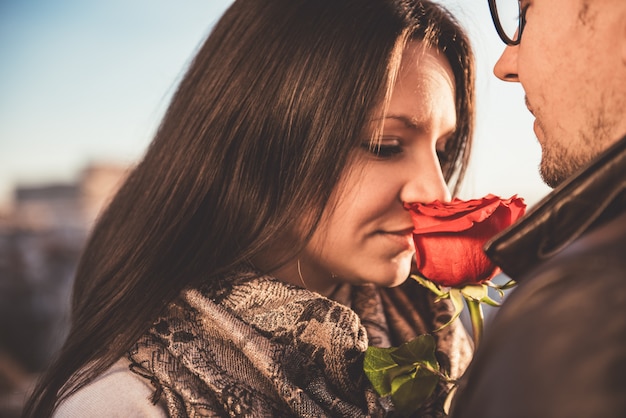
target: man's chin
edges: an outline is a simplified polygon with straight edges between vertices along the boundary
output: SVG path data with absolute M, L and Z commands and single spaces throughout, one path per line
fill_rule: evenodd
M 545 184 L 554 189 L 570 177 L 578 170 L 579 166 L 574 164 L 568 160 L 566 155 L 561 155 L 560 158 L 550 158 L 550 155 L 546 156 L 546 153 L 544 149 L 540 167 L 540 176 Z
M 559 179 L 558 179 L 551 174 L 551 173 L 547 172 L 542 169 L 541 171 L 540 169 L 540 176 L 544 183 L 551 188 L 555 188 L 563 181 Z

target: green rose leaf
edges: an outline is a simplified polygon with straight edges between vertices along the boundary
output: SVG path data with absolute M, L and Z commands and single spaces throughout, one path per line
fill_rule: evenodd
M 435 356 L 436 344 L 434 337 L 429 334 L 418 336 L 418 337 L 397 347 L 387 348 L 368 347 L 364 361 L 364 370 L 368 378 L 379 395 L 384 396 L 390 395 L 398 412 L 404 415 L 410 414 L 415 411 L 431 396 L 442 377 L 439 372 L 439 365 Z
M 401 345 L 395 350 L 390 352 L 390 356 L 398 365 L 415 365 L 419 364 L 428 366 L 434 370 L 440 369 L 435 356 L 436 342 L 432 335 L 428 334 L 417 336 L 412 340 Z
M 429 370 L 419 366 L 414 373 L 399 376 L 393 380 L 391 397 L 395 406 L 397 411 L 402 415 L 406 416 L 410 415 L 419 409 L 422 405 L 433 393 L 439 381 L 439 376 Z
M 364 360 L 364 371 L 377 393 L 382 396 L 385 396 L 391 393 L 391 380 L 390 375 L 394 369 L 398 369 L 398 365 L 391 356 L 391 353 L 397 349 L 396 347 L 388 348 L 380 348 L 371 346 L 367 348 Z

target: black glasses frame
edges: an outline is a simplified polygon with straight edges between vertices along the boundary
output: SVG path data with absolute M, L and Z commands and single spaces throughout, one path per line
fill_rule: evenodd
M 520 0 L 517 1 L 519 11 L 518 28 L 516 32 L 516 37 L 513 39 L 508 36 L 505 31 L 501 23 L 499 18 L 497 9 L 496 0 L 488 0 L 489 7 L 493 23 L 499 36 L 503 42 L 507 45 L 512 46 L 518 45 L 521 40 L 523 30 L 525 26 L 526 21 L 525 17 L 525 13 L 522 9 Z

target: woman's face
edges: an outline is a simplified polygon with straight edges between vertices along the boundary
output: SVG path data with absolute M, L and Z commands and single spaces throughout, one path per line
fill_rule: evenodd
M 419 42 L 411 42 L 405 50 L 387 112 L 379 119 L 372 120 L 370 134 L 383 122 L 382 134 L 378 139 L 381 145 L 375 149 L 369 148 L 369 138 L 365 134 L 363 146 L 353 155 L 315 233 L 299 257 L 301 275 L 308 288 L 327 295 L 339 281 L 356 284 L 373 283 L 382 286 L 394 286 L 402 283 L 409 276 L 414 249 L 412 239 L 412 224 L 410 215 L 403 207 L 403 202 L 429 202 L 435 200 L 450 200 L 450 195 L 443 177 L 438 156 L 443 153 L 447 139 L 451 137 L 456 128 L 455 85 L 451 68 L 445 57 L 435 49 L 426 48 Z

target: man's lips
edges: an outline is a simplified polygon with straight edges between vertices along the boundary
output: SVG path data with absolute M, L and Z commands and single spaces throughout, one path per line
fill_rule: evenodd
M 533 130 L 537 138 L 540 139 L 542 135 L 541 133 L 542 129 L 541 130 L 541 125 L 534 111 L 532 106 L 529 101 L 527 96 L 524 97 L 526 107 L 527 107 L 528 111 L 532 114 L 535 119 L 533 123 Z
M 532 106 L 531 106 L 527 96 L 526 95 L 524 99 L 527 108 L 532 115 L 536 117 L 536 116 L 533 110 Z

